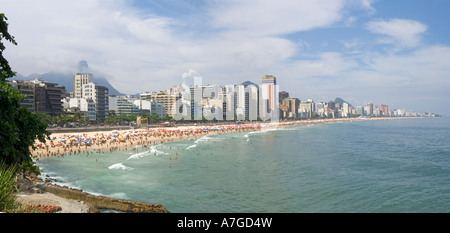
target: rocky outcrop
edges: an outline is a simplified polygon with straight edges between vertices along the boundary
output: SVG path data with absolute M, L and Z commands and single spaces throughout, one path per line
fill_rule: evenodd
M 155 204 L 139 202 L 121 199 L 114 198 L 103 196 L 98 196 L 87 193 L 80 190 L 46 183 L 44 191 L 49 192 L 61 197 L 82 201 L 88 205 L 93 209 L 107 209 L 130 213 L 170 213 L 163 205 L 159 204 Z

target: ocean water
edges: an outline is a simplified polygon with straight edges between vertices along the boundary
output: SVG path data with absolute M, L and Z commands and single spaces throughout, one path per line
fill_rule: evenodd
M 346 122 L 293 127 L 276 130 L 206 136 L 196 140 L 166 143 L 135 152 L 128 151 L 100 154 L 84 154 L 49 158 L 38 161 L 43 176 L 47 175 L 55 179 L 56 183 L 77 188 L 95 194 L 164 205 L 170 212 L 199 213 L 217 212 L 246 213 L 314 213 L 319 212 L 342 213 L 417 213 L 450 212 L 450 118 L 432 118 L 428 119 L 406 119 Z

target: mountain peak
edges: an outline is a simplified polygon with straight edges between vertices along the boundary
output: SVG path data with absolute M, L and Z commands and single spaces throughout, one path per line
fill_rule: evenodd
M 344 100 L 339 97 L 337 97 L 334 102 L 337 103 L 339 103 L 341 105 L 345 102 L 346 103 L 350 106 L 353 106 L 351 104 Z
M 89 71 L 89 67 L 87 61 L 83 60 L 81 60 L 80 62 L 79 60 L 78 67 L 78 72 L 81 73 L 87 73 Z
M 26 77 L 22 75 L 18 74 L 13 79 L 22 80 L 32 80 L 36 78 L 42 79 L 47 82 L 56 83 L 60 86 L 64 86 L 67 92 L 73 92 L 73 75 L 75 74 L 59 72 L 52 71 L 42 74 L 38 74 L 34 73 Z M 109 94 L 116 95 L 125 95 L 121 93 L 111 85 L 105 77 L 99 77 L 95 76 L 95 73 L 98 73 L 89 68 L 87 61 L 83 59 L 79 61 L 77 69 L 78 73 L 90 73 L 94 74 L 94 83 L 100 84 L 106 86 L 109 90 Z

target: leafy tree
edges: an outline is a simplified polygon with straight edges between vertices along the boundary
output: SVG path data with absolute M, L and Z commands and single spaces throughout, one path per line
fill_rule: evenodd
M 38 170 L 32 163 L 30 148 L 34 148 L 35 139 L 37 139 L 43 142 L 49 137 L 50 133 L 46 130 L 47 124 L 36 114 L 19 105 L 19 100 L 24 97 L 5 80 L 12 77 L 16 74 L 12 70 L 7 61 L 3 56 L 3 52 L 5 48 L 2 40 L 5 39 L 15 45 L 17 44 L 13 36 L 8 33 L 8 26 L 7 19 L 2 12 L 0 15 L 0 160 L 9 165 L 17 164 L 25 169 L 33 169 L 36 173 Z
M 14 37 L 9 34 L 7 30 L 8 28 L 8 23 L 6 22 L 7 18 L 5 17 L 4 13 L 0 13 L 0 82 L 5 82 L 6 78 L 13 77 L 15 74 L 10 67 L 8 62 L 3 56 L 3 52 L 5 48 L 4 44 L 2 43 L 2 39 L 5 39 L 15 45 L 17 45 L 17 43 L 14 38 Z
M 156 113 L 153 113 L 150 117 L 150 121 L 153 123 L 155 123 L 159 121 L 160 119 Z

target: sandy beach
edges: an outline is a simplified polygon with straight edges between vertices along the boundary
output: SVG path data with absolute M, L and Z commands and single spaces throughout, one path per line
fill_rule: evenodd
M 120 130 L 68 133 L 52 133 L 49 140 L 44 143 L 37 141 L 35 145 L 37 149 L 31 150 L 33 157 L 41 159 L 53 156 L 62 156 L 83 153 L 111 153 L 115 151 L 140 150 L 144 150 L 153 145 L 168 142 L 186 140 L 194 140 L 207 135 L 212 135 L 237 132 L 245 132 L 258 130 L 271 126 L 264 124 L 238 124 L 234 125 L 221 125 L 199 126 L 166 127 L 156 128 L 145 128 L 129 130 Z
M 84 153 L 111 153 L 115 151 L 126 151 L 131 150 L 140 151 L 148 149 L 152 145 L 175 141 L 188 140 L 195 140 L 201 137 L 227 133 L 247 132 L 303 125 L 320 124 L 347 121 L 375 120 L 390 119 L 398 119 L 396 118 L 341 118 L 337 119 L 321 119 L 309 120 L 289 121 L 277 123 L 255 123 L 239 124 L 205 125 L 199 126 L 193 125 L 189 126 L 150 128 L 144 128 L 129 130 L 118 130 L 87 132 L 65 133 L 52 133 L 50 136 L 51 140 L 48 140 L 44 143 L 37 141 L 35 145 L 36 149 L 32 151 L 33 156 L 39 159 L 42 159 L 53 156 L 63 156 Z

